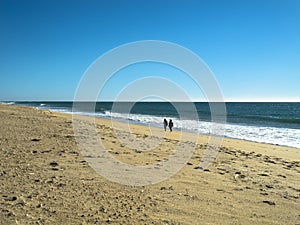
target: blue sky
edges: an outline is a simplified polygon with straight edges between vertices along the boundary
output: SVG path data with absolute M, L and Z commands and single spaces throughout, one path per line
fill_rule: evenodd
M 201 57 L 214 73 L 226 101 L 300 101 L 300 0 L 220 0 L 198 1 L 159 0 L 149 1 L 144 0 L 136 1 L 116 0 L 94 1 L 66 1 L 32 1 L 0 0 L 0 100 L 72 100 L 79 81 L 90 64 L 100 56 L 111 49 L 129 42 L 144 40 L 162 40 L 176 43 L 189 49 Z M 126 85 L 126 81 L 138 78 L 139 74 L 126 73 L 127 79 L 119 78 L 118 82 L 109 83 L 103 94 L 103 100 L 109 100 L 114 99 L 114 95 Z M 180 82 L 186 88 L 194 101 L 205 100 L 197 88 L 193 87 L 189 80 L 182 78 Z M 140 67 L 137 71 L 143 71 Z M 158 73 L 157 68 L 153 69 Z

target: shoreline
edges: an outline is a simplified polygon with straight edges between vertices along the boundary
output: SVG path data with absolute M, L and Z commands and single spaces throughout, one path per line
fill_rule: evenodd
M 271 147 L 275 150 L 277 149 L 281 149 L 282 148 L 286 150 L 288 149 L 292 149 L 293 153 L 291 154 L 279 154 L 278 156 L 278 153 L 274 152 L 274 156 L 285 157 L 287 157 L 292 160 L 294 155 L 294 151 L 299 151 L 300 153 L 300 148 L 282 145 L 273 144 L 253 141 L 228 137 L 220 137 L 214 136 L 212 137 L 221 138 L 223 140 L 220 147 L 225 147 L 241 149 L 251 152 L 253 147 L 259 153 L 266 153 L 265 149 Z M 107 118 L 102 118 L 94 117 L 96 118 L 94 119 L 100 123 L 111 124 L 112 120 L 114 123 L 121 124 L 128 124 L 135 127 L 136 125 L 137 127 L 141 126 L 146 129 L 147 128 L 149 128 L 150 126 L 134 123 L 130 123 L 130 121 L 127 123 L 123 121 L 106 119 Z M 193 135 L 199 136 L 201 138 L 205 140 L 206 141 L 202 141 L 202 144 L 207 144 L 208 140 L 211 136 L 209 135 L 192 132 L 175 130 L 173 128 L 173 133 L 187 133 Z M 44 111 L 48 111 L 59 116 L 61 116 L 72 120 L 73 113 L 66 113 L 54 112 L 50 110 L 47 109 L 45 110 L 32 107 L 34 109 Z M 163 125 L 161 128 L 157 127 L 152 127 L 151 128 L 157 131 L 158 130 L 163 130 Z M 168 129 L 166 133 L 169 133 Z M 268 155 L 271 152 L 267 152 Z M 31 107 L 29 106 L 23 106 L 26 107 Z M 87 117 L 94 118 L 89 116 Z M 81 116 L 85 117 L 85 115 Z M 119 126 L 122 127 L 122 125 Z
M 290 148 L 300 149 L 300 147 L 291 146 L 282 144 L 278 144 L 266 142 L 262 142 L 253 140 L 249 140 L 245 139 L 232 137 L 228 136 L 224 136 L 220 138 L 235 140 L 240 141 L 244 141 L 252 143 L 265 144 L 274 146 L 278 146 Z M 111 120 L 122 123 L 127 123 L 145 127 L 150 127 L 147 124 L 135 121 L 133 123 L 131 120 L 121 119 L 111 119 L 103 117 L 96 117 L 94 118 L 98 120 Z M 59 112 L 53 111 L 50 109 L 41 109 L 35 106 L 9 104 L 1 103 L 4 105 L 12 105 L 24 107 L 30 107 L 34 109 L 45 111 L 49 111 L 56 114 L 61 115 L 71 115 L 72 117 L 73 113 L 71 112 Z M 199 133 L 191 131 L 184 129 L 181 130 L 176 128 L 173 128 L 174 131 L 188 133 L 195 134 L 197 135 L 210 137 L 211 136 L 217 137 L 219 136 L 209 134 Z M 229 123 L 225 123 L 225 127 L 227 124 L 232 125 L 245 126 L 245 127 L 249 126 L 251 127 L 252 125 L 237 124 Z M 152 128 L 159 129 L 163 127 L 158 125 L 156 126 L 151 126 Z M 87 116 L 93 118 L 95 117 L 91 116 L 82 114 L 82 116 Z M 203 122 L 209 122 L 207 121 L 200 121 Z M 265 128 L 267 127 L 263 126 L 261 127 Z M 277 128 L 281 128 L 279 127 L 274 127 Z M 293 128 L 288 128 L 291 129 L 295 129 Z
M 209 136 L 199 135 L 194 153 L 186 165 L 170 178 L 158 183 L 140 187 L 126 186 L 110 181 L 94 171 L 83 156 L 76 143 L 70 114 L 61 114 L 25 106 L 0 105 L 0 155 L 2 159 L 0 169 L 0 224 L 27 224 L 31 223 L 54 224 L 66 223 L 71 224 L 111 223 L 116 224 L 253 224 L 299 224 L 300 198 L 300 150 L 296 148 L 277 146 L 233 139 L 225 139 L 216 158 L 205 171 L 197 169 L 206 147 Z M 166 133 L 161 144 L 150 151 L 140 152 L 123 145 L 112 127 L 113 122 L 120 130 L 124 124 L 116 121 L 96 119 L 99 136 L 112 156 L 122 162 L 137 165 L 150 165 L 164 160 L 179 143 L 183 148 L 195 146 L 187 140 L 178 142 L 179 132 Z M 156 134 L 161 134 L 162 129 L 130 124 L 130 129 L 137 140 L 143 140 L 151 146 L 157 139 Z M 185 133 L 188 140 L 191 135 Z
M 231 123 L 227 122 L 225 125 L 225 138 L 268 144 L 288 147 L 299 148 L 300 150 L 300 143 L 297 138 L 300 134 L 299 129 L 287 126 L 268 126 L 266 123 L 265 125 L 259 124 L 261 125 L 238 123 Z M 199 124 L 197 125 L 192 121 L 178 120 L 177 123 L 178 127 L 173 129 L 184 132 L 200 134 L 200 135 L 213 136 L 209 132 L 212 126 L 210 121 L 199 121 Z M 96 118 L 114 120 L 126 123 L 135 124 L 148 127 L 150 123 L 151 126 L 157 128 L 161 127 L 161 123 L 158 122 L 159 118 L 154 117 L 153 120 L 150 115 L 136 115 L 141 118 L 136 119 L 135 117 L 130 119 L 121 115 L 121 118 L 113 118 L 102 116 L 102 111 L 95 114 Z M 33 107 L 42 110 L 49 110 L 56 113 L 73 114 L 72 112 L 66 112 L 71 109 L 65 109 L 61 108 L 62 112 L 59 112 L 60 105 L 48 105 L 48 102 L 34 102 L 28 107 Z M 187 123 L 189 124 L 192 122 L 191 126 L 188 127 L 183 124 Z M 265 135 L 256 135 L 259 133 L 263 133 Z M 143 123 L 144 120 L 148 121 L 149 123 Z M 44 109 L 42 108 L 46 105 L 48 106 Z M 83 113 L 81 115 L 90 116 Z M 199 128 L 195 128 L 196 125 Z M 162 116 L 161 120 L 164 118 Z M 41 105 L 43 105 L 41 109 Z M 53 109 L 50 107 L 54 107 Z M 99 118 L 97 115 L 99 114 Z

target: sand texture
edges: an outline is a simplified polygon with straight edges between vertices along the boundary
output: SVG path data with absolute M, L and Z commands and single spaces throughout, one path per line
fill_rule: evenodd
M 127 136 L 128 132 L 122 130 L 123 123 L 113 123 L 120 130 L 116 132 L 112 127 L 111 121 L 97 119 L 97 132 L 108 152 L 117 160 L 134 165 L 150 165 L 165 161 L 177 145 L 184 149 L 192 146 L 196 149 L 188 163 L 175 175 L 157 184 L 141 186 L 127 186 L 110 181 L 97 173 L 91 168 L 76 143 L 70 115 L 58 114 L 27 107 L 0 105 L 0 224 L 265 224 L 300 224 L 300 149 L 228 139 L 223 140 L 223 145 L 217 157 L 205 171 L 198 168 L 203 154 L 207 146 L 208 137 L 202 136 L 197 137 L 197 143 L 189 141 L 190 133 L 185 140 L 179 140 L 179 132 L 167 132 L 165 136 L 162 130 L 142 126 L 130 125 L 133 148 L 123 145 L 118 138 Z M 145 140 L 150 145 L 161 137 L 161 144 L 150 151 L 143 151 L 145 145 L 137 140 Z

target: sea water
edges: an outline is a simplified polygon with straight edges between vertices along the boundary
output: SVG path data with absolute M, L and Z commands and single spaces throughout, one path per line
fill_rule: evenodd
M 197 102 L 193 103 L 194 107 L 190 107 L 191 103 L 147 102 L 142 102 L 134 103 L 126 102 L 118 103 L 121 107 L 114 108 L 115 103 L 111 102 L 98 102 L 95 106 L 94 112 L 88 111 L 72 110 L 72 102 L 1 102 L 5 104 L 11 104 L 32 106 L 41 109 L 47 109 L 55 112 L 70 113 L 75 113 L 109 119 L 111 119 L 144 125 L 158 127 L 163 127 L 163 119 L 172 119 L 174 123 L 174 130 L 180 130 L 204 134 L 211 134 L 212 125 L 219 121 L 211 121 L 214 117 L 211 115 L 210 104 L 206 102 Z M 279 145 L 294 147 L 300 148 L 300 103 L 245 103 L 239 102 L 237 103 L 225 103 L 226 109 L 225 137 Z M 186 109 L 178 112 L 178 105 L 182 109 Z

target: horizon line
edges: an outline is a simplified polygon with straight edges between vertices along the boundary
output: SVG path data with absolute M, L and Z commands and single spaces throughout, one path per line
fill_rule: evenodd
M 190 101 L 183 101 L 179 100 L 169 101 L 160 101 L 156 100 L 142 101 L 122 100 L 117 101 L 111 100 L 102 100 L 98 101 L 98 99 L 96 102 L 146 102 L 144 103 L 151 102 L 193 102 L 198 103 L 196 102 L 203 103 L 216 102 L 235 103 L 300 103 L 300 99 L 298 100 L 253 100 L 234 100 L 214 101 L 206 101 L 202 100 Z M 85 100 L 81 101 L 67 100 L 0 100 L 0 104 L 2 101 L 3 103 L 12 102 L 95 102 L 94 100 Z

